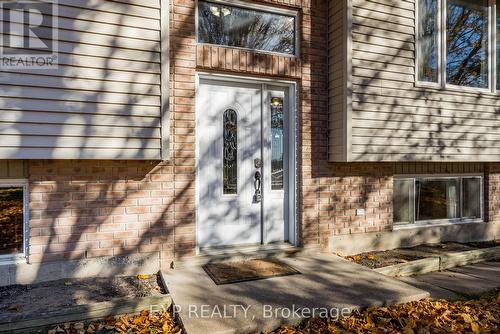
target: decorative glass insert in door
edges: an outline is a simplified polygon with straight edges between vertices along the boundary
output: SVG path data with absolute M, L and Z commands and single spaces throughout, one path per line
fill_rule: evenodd
M 271 190 L 283 190 L 284 178 L 284 123 L 283 102 L 283 98 L 279 97 L 273 97 L 271 100 Z
M 238 175 L 237 168 L 238 170 L 237 151 L 238 144 L 237 127 L 237 112 L 231 109 L 229 109 L 224 112 L 223 119 L 223 194 L 233 195 L 238 193 Z

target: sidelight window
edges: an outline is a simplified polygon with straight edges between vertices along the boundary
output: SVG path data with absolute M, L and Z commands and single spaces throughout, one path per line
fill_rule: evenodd
M 273 97 L 271 100 L 271 173 L 271 190 L 283 190 L 284 180 L 284 123 L 283 102 L 283 98 L 277 97 Z

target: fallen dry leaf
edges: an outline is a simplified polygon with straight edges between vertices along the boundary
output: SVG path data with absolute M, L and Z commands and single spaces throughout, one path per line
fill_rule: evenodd
M 458 334 L 498 334 L 500 326 L 500 295 L 498 296 L 475 300 L 451 302 L 444 300 L 435 300 L 429 299 L 387 307 L 373 308 L 368 309 L 363 312 L 355 312 L 348 317 L 340 319 L 312 319 L 297 327 L 281 327 L 271 334 L 314 334 L 318 333 L 333 334 L 355 333 L 364 334 L 377 334 L 381 333 L 392 334 L 447 334 L 451 333 Z
M 353 255 L 355 256 L 347 256 L 346 259 L 352 262 L 358 263 L 361 262 L 361 256 L 357 255 Z
M 8 310 L 10 311 L 21 312 L 22 310 L 22 306 L 20 305 L 13 305 L 9 307 Z
M 99 333 L 105 329 L 105 333 L 122 333 L 127 334 L 131 333 L 138 334 L 142 333 L 169 334 L 182 334 L 182 329 L 175 321 L 170 312 L 151 313 L 148 311 L 143 311 L 139 314 L 129 315 L 123 315 L 116 317 L 109 317 L 104 320 L 91 322 L 86 324 L 81 322 L 75 323 L 64 323 L 63 327 L 58 326 L 51 330 L 49 334 L 56 334 L 60 333 L 69 334 L 74 334 Z

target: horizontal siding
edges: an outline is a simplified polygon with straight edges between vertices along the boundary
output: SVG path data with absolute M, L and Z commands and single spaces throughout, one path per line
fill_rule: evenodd
M 143 1 L 135 0 L 109 1 L 103 0 L 59 0 L 58 12 L 59 24 L 58 68 L 32 71 L 9 70 L 0 72 L 0 159 L 161 159 L 162 140 L 161 131 L 161 15 L 160 0 Z M 42 39 L 51 36 L 47 26 L 42 32 Z
M 414 0 L 353 0 L 352 55 L 352 82 L 353 88 L 351 121 L 352 129 L 352 161 L 500 161 L 500 94 L 479 94 L 448 89 L 444 90 L 415 87 L 415 71 Z

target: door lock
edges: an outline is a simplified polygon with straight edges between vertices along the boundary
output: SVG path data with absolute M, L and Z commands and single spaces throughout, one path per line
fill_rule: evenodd
M 262 160 L 260 158 L 256 158 L 255 160 L 254 158 L 254 165 L 256 169 L 258 169 L 262 168 Z
M 254 199 L 254 203 L 260 203 L 262 200 L 261 186 L 262 182 L 262 176 L 260 172 L 256 170 L 255 175 L 254 186 L 255 190 Z

